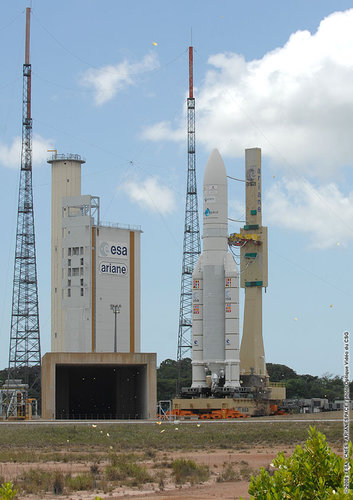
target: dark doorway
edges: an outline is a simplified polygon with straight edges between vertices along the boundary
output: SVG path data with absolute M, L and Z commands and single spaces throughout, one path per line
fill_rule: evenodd
M 139 419 L 144 418 L 145 408 L 146 366 L 142 365 L 103 365 L 56 365 L 56 419 Z

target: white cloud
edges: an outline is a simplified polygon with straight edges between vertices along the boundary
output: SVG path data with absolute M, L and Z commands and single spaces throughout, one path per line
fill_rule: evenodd
M 10 146 L 0 143 L 0 163 L 6 167 L 15 168 L 19 168 L 21 160 L 21 148 L 22 142 L 21 137 L 16 137 Z M 47 162 L 46 161 L 48 156 L 48 149 L 53 149 L 53 139 L 46 139 L 35 133 L 32 140 L 32 162 L 33 166 L 41 165 Z
M 169 213 L 173 212 L 176 206 L 175 197 L 173 191 L 167 186 L 161 184 L 157 177 L 149 177 L 142 182 L 128 181 L 123 184 L 122 189 L 126 191 L 131 201 L 135 202 L 142 207 L 151 211 L 152 212 L 157 212 L 163 215 Z
M 266 54 L 259 60 L 246 61 L 242 56 L 232 53 L 222 53 L 211 56 L 208 61 L 211 66 L 197 95 L 197 140 L 209 149 L 216 147 L 224 154 L 242 158 L 246 147 L 262 147 L 264 153 L 280 164 L 285 162 L 284 158 L 299 171 L 322 177 L 332 175 L 337 169 L 350 163 L 353 156 L 353 142 L 351 138 L 351 125 L 353 121 L 353 29 L 353 9 L 343 12 L 337 12 L 322 20 L 316 33 L 312 34 L 307 31 L 299 31 L 293 34 L 285 45 Z M 185 124 L 180 122 L 180 130 L 172 132 L 170 123 L 162 122 L 144 131 L 145 137 L 155 140 L 185 140 Z
M 134 84 L 135 77 L 143 72 L 150 71 L 157 68 L 159 65 L 156 54 L 150 53 L 145 56 L 141 62 L 131 64 L 127 60 L 115 65 L 108 65 L 101 68 L 87 70 L 83 75 L 82 83 L 86 86 L 94 88 L 94 98 L 97 105 L 101 105 L 110 100 L 121 90 L 124 88 Z
M 174 129 L 169 122 L 165 121 L 154 124 L 151 126 L 144 129 L 141 136 L 145 139 L 153 141 L 158 142 L 162 140 L 165 140 L 166 136 L 171 140 L 178 142 L 185 140 L 185 130 L 180 129 Z
M 267 219 L 269 224 L 291 230 L 307 233 L 309 246 L 323 249 L 332 247 L 338 244 L 344 246 L 353 240 L 353 192 L 345 196 L 334 183 L 330 183 L 317 188 L 307 181 L 285 180 L 278 182 L 269 190 L 265 199 Z

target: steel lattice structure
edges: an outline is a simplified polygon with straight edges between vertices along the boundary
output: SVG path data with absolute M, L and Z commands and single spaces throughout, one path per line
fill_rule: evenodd
M 23 97 L 22 120 L 22 140 L 21 163 L 18 200 L 17 225 L 13 284 L 12 307 L 9 358 L 9 379 L 21 368 L 25 368 L 24 373 L 25 378 L 28 367 L 41 365 L 38 295 L 36 259 L 33 199 L 32 182 L 32 129 L 31 106 L 31 66 L 29 60 L 30 14 L 30 8 L 26 8 L 26 42 L 25 63 L 23 67 Z
M 180 362 L 183 358 L 191 356 L 192 338 L 192 273 L 201 251 L 198 207 L 195 152 L 195 100 L 193 96 L 193 47 L 189 47 L 189 96 L 187 100 L 187 121 L 188 143 L 188 159 L 187 182 L 184 234 L 180 303 L 177 359 L 180 369 Z M 178 389 L 180 384 L 180 380 L 178 380 Z

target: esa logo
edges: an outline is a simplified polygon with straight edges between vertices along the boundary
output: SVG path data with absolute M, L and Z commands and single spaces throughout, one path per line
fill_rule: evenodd
M 204 213 L 204 214 L 206 217 L 210 217 L 210 218 L 218 216 L 218 210 L 211 210 L 208 208 L 207 207 Z
M 99 249 L 99 253 L 100 257 L 111 257 L 128 258 L 128 248 L 126 245 L 114 242 L 101 242 L 100 245 Z

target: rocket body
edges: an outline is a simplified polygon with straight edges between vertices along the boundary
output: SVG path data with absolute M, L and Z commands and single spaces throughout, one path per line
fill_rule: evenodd
M 233 257 L 228 250 L 228 209 L 227 178 L 225 166 L 217 149 L 212 151 L 205 169 L 203 187 L 203 251 L 196 264 L 193 274 L 192 357 L 192 388 L 208 387 L 206 375 L 211 375 L 212 387 L 239 388 L 239 274 Z

